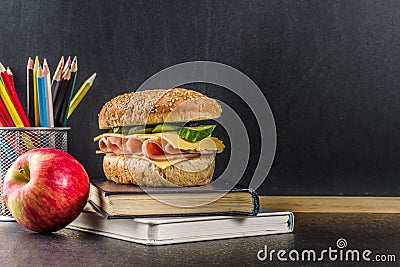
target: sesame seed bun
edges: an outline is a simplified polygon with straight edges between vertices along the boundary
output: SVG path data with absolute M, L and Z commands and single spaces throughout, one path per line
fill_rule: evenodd
M 99 129 L 108 129 L 119 126 L 125 126 L 151 124 L 155 124 L 167 122 L 185 122 L 193 120 L 197 120 L 214 119 L 220 116 L 222 111 L 220 106 L 215 100 L 195 91 L 182 88 L 174 88 L 166 90 L 162 89 L 141 91 L 122 94 L 108 101 L 102 108 L 98 116 Z

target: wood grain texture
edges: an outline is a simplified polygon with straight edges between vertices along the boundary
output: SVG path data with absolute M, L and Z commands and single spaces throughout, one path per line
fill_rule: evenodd
M 400 197 L 346 197 L 324 196 L 260 196 L 261 206 L 263 208 L 268 208 L 280 210 L 286 210 L 294 212 L 337 212 L 369 213 L 400 213 Z

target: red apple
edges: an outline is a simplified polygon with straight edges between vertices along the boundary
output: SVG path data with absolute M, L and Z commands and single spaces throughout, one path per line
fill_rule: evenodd
M 64 151 L 53 148 L 37 148 L 29 151 L 23 154 L 15 161 L 7 172 L 4 180 L 3 189 L 3 198 L 8 208 L 18 223 L 26 228 L 36 232 L 54 232 L 66 226 L 74 220 L 80 213 L 84 207 L 87 201 L 89 193 L 89 178 L 83 166 L 72 156 Z

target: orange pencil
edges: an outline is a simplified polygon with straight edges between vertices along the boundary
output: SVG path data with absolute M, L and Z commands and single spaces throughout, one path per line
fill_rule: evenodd
M 1 79 L 2 79 L 8 94 L 22 122 L 25 127 L 30 127 L 30 125 L 27 117 L 20 101 L 14 87 L 12 82 L 4 66 L 0 63 L 0 73 Z

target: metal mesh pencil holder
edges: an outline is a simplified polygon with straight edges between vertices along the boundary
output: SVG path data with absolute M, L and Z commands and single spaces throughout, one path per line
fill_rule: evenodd
M 68 135 L 69 127 L 48 128 L 42 127 L 27 127 L 23 128 L 5 127 L 0 127 L 0 177 L 1 175 L 0 184 L 0 221 L 14 220 L 4 202 L 2 194 L 3 190 L 3 180 L 7 171 L 18 157 L 29 150 L 36 148 L 51 147 L 67 151 L 68 147 Z

